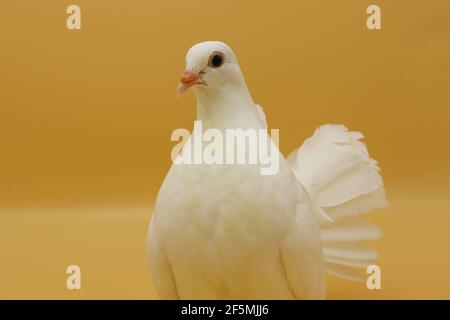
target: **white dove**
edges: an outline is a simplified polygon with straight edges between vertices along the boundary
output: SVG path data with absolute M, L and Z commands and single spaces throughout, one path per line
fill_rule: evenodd
M 149 229 L 147 242 L 151 274 L 159 296 L 163 299 L 325 299 L 325 272 L 352 280 L 360 280 L 354 268 L 365 268 L 374 263 L 378 252 L 363 245 L 360 241 L 379 238 L 382 234 L 378 227 L 361 218 L 361 214 L 387 205 L 383 184 L 376 161 L 370 158 L 360 132 L 350 132 L 343 125 L 323 125 L 286 159 L 280 153 L 278 174 L 261 176 L 258 164 L 206 165 L 173 164 L 160 189 Z M 186 58 L 186 69 L 178 89 L 178 94 L 195 85 L 197 100 L 197 120 L 202 121 L 203 129 L 213 128 L 223 131 L 230 128 L 263 129 L 267 127 L 262 109 L 253 102 L 236 58 L 229 46 L 222 42 L 208 41 L 194 45 L 188 52 Z M 193 140 L 196 134 L 195 128 L 189 139 Z

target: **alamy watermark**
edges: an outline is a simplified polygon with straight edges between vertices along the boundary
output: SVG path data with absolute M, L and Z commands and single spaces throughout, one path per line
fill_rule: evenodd
M 369 274 L 369 275 L 366 281 L 366 285 L 369 290 L 371 290 L 375 289 L 380 290 L 381 288 L 381 268 L 377 265 L 369 265 L 366 269 L 366 273 Z
M 81 288 L 81 268 L 77 265 L 69 265 L 66 269 L 66 274 L 70 275 L 66 278 L 66 288 L 70 290 L 75 290 L 73 289 L 80 290 Z
M 70 4 L 66 9 L 66 13 L 70 15 L 66 19 L 66 26 L 68 30 L 81 30 L 81 7 L 75 4 Z M 368 16 L 366 20 L 366 27 L 370 30 L 381 30 L 381 7 L 375 4 L 372 4 L 367 7 L 366 12 Z
M 279 129 L 270 129 L 270 136 L 267 129 L 256 129 L 252 128 L 246 129 L 238 128 L 221 130 L 214 128 L 203 130 L 203 126 L 201 121 L 195 121 L 192 136 L 187 129 L 180 128 L 173 131 L 171 137 L 171 141 L 180 141 L 172 150 L 171 157 L 174 164 L 195 165 L 205 164 L 210 165 L 259 165 L 261 175 L 274 175 L 278 173 L 280 156 L 278 149 L 279 135 Z

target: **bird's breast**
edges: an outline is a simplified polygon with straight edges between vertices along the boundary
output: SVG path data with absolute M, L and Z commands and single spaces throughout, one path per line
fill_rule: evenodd
M 291 173 L 281 169 L 277 175 L 267 176 L 261 176 L 258 166 L 252 165 L 179 165 L 173 166 L 165 180 L 157 199 L 154 221 L 168 242 L 184 242 L 194 244 L 190 250 L 193 254 L 209 245 L 223 254 L 230 254 L 234 247 L 247 247 L 254 249 L 265 246 L 265 242 L 276 242 L 283 234 L 286 225 L 294 215 L 296 206 L 298 202 L 295 183 Z
M 195 283 L 209 283 L 207 288 L 223 288 L 236 287 L 238 282 L 248 279 L 248 274 L 260 270 L 262 261 L 268 261 L 264 267 L 278 272 L 280 267 L 270 265 L 278 261 L 279 245 L 286 233 L 286 228 L 293 220 L 298 202 L 295 181 L 290 170 L 281 169 L 277 175 L 269 176 L 261 176 L 258 166 L 246 165 L 199 166 L 191 165 L 178 165 L 172 167 L 159 192 L 152 223 L 152 231 L 163 245 L 168 258 L 176 273 L 182 274 L 183 281 L 191 280 Z

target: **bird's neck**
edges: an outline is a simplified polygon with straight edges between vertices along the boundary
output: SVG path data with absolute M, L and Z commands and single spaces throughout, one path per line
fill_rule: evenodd
M 214 128 L 220 130 L 240 128 L 245 129 L 253 128 L 258 129 L 265 127 L 257 112 L 255 104 L 245 84 L 238 86 L 226 86 L 218 88 L 206 87 L 200 87 L 196 88 L 197 98 L 197 120 L 202 121 L 202 125 L 204 129 Z

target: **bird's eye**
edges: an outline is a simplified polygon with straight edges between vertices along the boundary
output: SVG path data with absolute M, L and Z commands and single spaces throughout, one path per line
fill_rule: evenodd
M 220 52 L 216 52 L 212 54 L 210 58 L 209 65 L 210 66 L 214 68 L 216 68 L 220 67 L 223 63 L 223 54 Z

